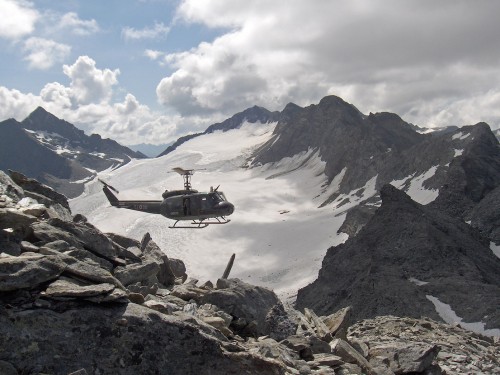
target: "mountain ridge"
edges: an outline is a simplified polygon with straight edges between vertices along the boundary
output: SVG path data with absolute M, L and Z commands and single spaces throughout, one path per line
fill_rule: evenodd
M 83 190 L 83 182 L 95 176 L 97 172 L 110 168 L 116 168 L 127 163 L 133 158 L 146 158 L 142 153 L 135 152 L 111 139 L 102 139 L 97 133 L 89 136 L 69 122 L 58 118 L 41 107 L 37 107 L 28 117 L 21 122 L 11 119 L 0 122 L 0 126 L 3 130 L 3 145 L 0 149 L 0 169 L 7 171 L 9 169 L 17 170 L 60 190 L 69 197 L 78 196 Z

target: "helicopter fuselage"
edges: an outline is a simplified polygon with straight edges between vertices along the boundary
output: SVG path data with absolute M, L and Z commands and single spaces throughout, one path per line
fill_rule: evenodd
M 160 214 L 170 219 L 177 220 L 202 220 L 212 218 L 223 217 L 231 215 L 234 211 L 234 205 L 228 202 L 223 192 L 217 191 L 206 193 L 197 191 L 193 189 L 187 190 L 181 190 L 167 191 L 162 194 L 163 200 L 119 200 L 109 189 L 107 185 L 104 185 L 103 190 L 111 205 L 117 207 L 156 214 Z

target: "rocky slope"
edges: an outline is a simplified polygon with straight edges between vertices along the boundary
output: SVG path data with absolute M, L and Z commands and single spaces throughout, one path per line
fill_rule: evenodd
M 500 184 L 500 149 L 498 141 L 487 124 L 481 123 L 460 128 L 454 127 L 428 134 L 421 134 L 415 126 L 407 123 L 395 114 L 389 113 L 362 114 L 356 107 L 335 96 L 327 96 L 318 103 L 304 108 L 290 104 L 276 117 L 278 122 L 272 138 L 255 153 L 252 165 L 276 163 L 285 158 L 312 150 L 316 151 L 325 163 L 324 173 L 328 176 L 330 185 L 337 185 L 324 204 L 332 204 L 336 207 L 350 207 L 357 197 L 367 194 L 364 201 L 357 203 L 369 207 L 380 202 L 376 193 L 384 184 L 393 183 L 403 190 L 414 194 L 427 189 L 427 197 L 422 197 L 420 202 L 426 204 L 435 200 L 435 207 L 450 213 L 465 218 L 472 208 L 489 192 Z M 354 224 L 360 227 L 367 222 Z
M 88 136 L 71 124 L 54 116 L 42 108 L 39 107 L 20 123 L 12 119 L 0 122 L 0 131 L 2 135 L 0 143 L 0 169 L 6 171 L 10 169 L 18 170 L 30 177 L 35 178 L 55 188 L 70 197 L 75 197 L 83 191 L 83 181 L 95 176 L 96 172 L 111 168 L 116 168 L 127 163 L 133 158 L 145 158 L 143 154 L 131 150 L 110 139 L 102 139 L 99 135 L 95 134 Z
M 497 341 L 427 319 L 384 317 L 359 322 L 350 327 L 355 309 L 349 307 L 326 316 L 318 316 L 311 310 L 305 309 L 304 313 L 285 308 L 272 291 L 247 284 L 237 279 L 219 279 L 215 286 L 208 282 L 202 286 L 188 278 L 182 261 L 169 258 L 146 233 L 141 242 L 113 234 L 102 234 L 81 215 L 72 216 L 61 196 L 47 187 L 19 175 L 14 176 L 24 183 L 23 188 L 0 171 L 0 373 L 5 374 L 129 374 L 146 373 L 169 374 L 393 374 L 495 373 L 500 370 L 500 349 Z
M 440 319 L 430 296 L 450 306 L 460 317 L 469 322 L 485 322 L 487 328 L 500 328 L 500 261 L 489 248 L 489 241 L 473 228 L 459 219 L 451 217 L 441 211 L 414 202 L 403 192 L 390 185 L 385 185 L 381 192 L 382 204 L 368 223 L 359 233 L 344 244 L 329 249 L 324 259 L 317 281 L 298 291 L 297 304 L 299 308 L 309 307 L 322 314 L 327 314 L 352 304 L 355 319 L 364 319 L 389 314 L 419 318 L 425 316 Z

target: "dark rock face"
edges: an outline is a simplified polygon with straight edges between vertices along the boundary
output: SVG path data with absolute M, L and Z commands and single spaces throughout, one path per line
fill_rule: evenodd
M 477 228 L 487 237 L 492 241 L 500 245 L 500 186 L 492 191 L 474 207 L 470 213 L 469 218 L 473 227 Z
M 156 373 L 173 374 L 204 374 L 209 370 L 213 374 L 243 373 L 284 374 L 280 365 L 245 353 L 231 353 L 223 350 L 218 340 L 201 332 L 193 325 L 154 311 L 145 307 L 130 303 L 123 306 L 105 307 L 91 305 L 58 313 L 48 310 L 34 310 L 15 315 L 8 311 L 0 316 L 0 348 L 26 348 L 22 350 L 3 352 L 2 357 L 16 366 L 34 373 L 69 373 L 84 368 L 90 373 L 152 374 Z M 31 327 L 29 336 L 16 334 L 25 327 Z M 15 320 L 8 319 L 16 316 Z
M 388 314 L 415 317 L 424 316 L 440 319 L 433 305 L 425 296 L 430 295 L 451 306 L 458 316 L 473 322 L 483 321 L 490 327 L 500 327 L 500 312 L 494 306 L 500 305 L 500 260 L 490 251 L 488 241 L 468 225 L 461 221 L 416 203 L 404 193 L 390 185 L 385 185 L 381 192 L 382 204 L 373 217 L 357 236 L 338 246 L 329 249 L 325 257 L 317 281 L 298 291 L 297 304 L 299 308 L 309 307 L 323 314 L 332 312 L 349 305 L 353 305 L 353 315 L 356 320 Z
M 295 105 L 288 105 L 282 113 L 274 132 L 275 136 L 258 150 L 252 165 L 264 164 L 278 161 L 285 157 L 290 157 L 310 149 L 319 151 L 322 160 L 326 161 L 325 173 L 331 180 L 347 167 L 340 188 L 340 192 L 347 192 L 365 185 L 366 181 L 377 175 L 392 155 L 398 155 L 406 149 L 422 141 L 425 137 L 414 131 L 410 125 L 406 123 L 395 114 L 383 113 L 364 115 L 352 105 L 335 96 L 329 96 L 322 99 L 319 104 L 301 108 Z

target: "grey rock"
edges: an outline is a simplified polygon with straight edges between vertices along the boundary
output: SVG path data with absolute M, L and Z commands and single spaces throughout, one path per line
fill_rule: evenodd
M 36 222 L 37 218 L 31 215 L 24 214 L 15 209 L 9 208 L 0 208 L 0 229 L 7 229 L 11 228 L 13 231 L 13 235 L 22 239 L 25 239 L 29 233 L 29 228 L 32 223 Z
M 8 362 L 1 360 L 0 361 L 0 374 L 7 375 L 18 375 L 18 372 L 14 366 Z
M 83 248 L 82 242 L 78 240 L 78 238 L 72 234 L 61 229 L 53 226 L 46 222 L 41 221 L 35 222 L 31 225 L 33 232 L 33 236 L 40 241 L 47 243 L 60 240 L 66 241 L 68 243 L 72 246 L 78 248 Z
M 148 285 L 141 285 L 138 281 L 138 283 L 128 285 L 127 288 L 130 292 L 138 293 L 144 296 L 145 297 L 149 295 L 154 295 L 157 293 L 158 289 L 158 284 Z
M 165 314 L 169 315 L 173 313 L 173 311 L 172 306 L 167 303 L 153 300 L 143 301 L 142 305 L 159 312 Z
M 140 242 L 136 240 L 117 234 L 113 233 L 106 233 L 106 236 L 124 248 L 135 247 L 139 248 L 140 246 Z
M 181 278 L 184 282 L 187 278 L 186 269 L 185 265 L 183 261 L 179 259 L 169 258 L 169 264 L 172 271 L 172 272 L 176 278 Z
M 354 364 L 358 365 L 362 369 L 368 373 L 373 375 L 374 371 L 369 362 L 347 342 L 341 339 L 334 339 L 330 344 L 332 354 L 336 355 L 342 358 L 343 361 Z
M 157 277 L 160 283 L 166 286 L 172 286 L 175 282 L 175 276 L 172 271 L 170 267 L 169 259 L 167 255 L 162 251 L 154 241 L 150 240 L 149 239 L 143 249 L 143 259 L 147 261 L 152 261 L 158 264 L 160 269 L 157 275 Z
M 213 375 L 224 374 L 241 374 L 248 373 L 268 375 L 285 374 L 285 368 L 276 361 L 246 352 L 229 352 L 223 349 L 219 340 L 199 330 L 198 326 L 135 304 L 110 307 L 89 306 L 57 313 L 47 310 L 27 311 L 18 315 L 8 312 L 0 316 L 0 348 L 19 348 L 15 350 L 0 350 L 3 360 L 9 362 L 16 368 L 29 368 L 31 372 L 66 374 L 83 369 L 90 373 L 113 374 L 143 374 L 156 373 L 160 368 L 162 373 L 175 374 L 207 373 L 208 368 Z M 18 327 L 23 327 L 23 334 Z M 128 324 L 123 325 L 124 319 Z
M 140 263 L 129 265 L 125 267 L 116 267 L 114 270 L 114 276 L 122 282 L 122 284 L 127 285 L 142 281 L 147 279 L 152 276 L 157 275 L 159 268 L 158 264 L 152 261 L 145 261 L 144 263 Z
M 200 304 L 205 302 L 202 302 L 203 298 L 207 293 L 208 291 L 200 288 L 194 285 L 188 284 L 183 284 L 179 285 L 176 285 L 172 288 L 171 295 L 179 298 L 185 301 L 193 300 Z
M 357 236 L 338 246 L 328 250 L 316 281 L 298 292 L 296 306 L 300 309 L 307 307 L 323 315 L 330 314 L 348 305 L 352 306 L 352 319 L 357 320 L 382 315 L 408 316 L 413 317 L 428 316 L 437 320 L 441 319 L 434 306 L 425 296 L 430 295 L 451 306 L 458 316 L 467 321 L 487 323 L 487 328 L 500 327 L 500 311 L 492 307 L 500 305 L 500 259 L 494 256 L 489 246 L 489 241 L 461 220 L 417 203 L 404 193 L 390 185 L 385 185 L 381 192 L 382 204 L 370 221 Z M 429 283 L 424 285 L 417 285 L 411 281 L 412 278 Z
M 66 278 L 60 278 L 53 282 L 48 286 L 43 295 L 50 298 L 64 297 L 65 298 L 75 298 L 92 297 L 112 292 L 115 288 L 115 285 L 106 283 L 85 285 L 84 283 Z
M 57 241 L 52 241 L 45 244 L 44 245 L 43 247 L 49 248 L 61 253 L 66 251 L 70 249 L 70 247 L 69 243 L 63 240 L 55 240 Z
M 33 252 L 35 253 L 39 251 L 39 247 L 27 241 L 21 241 L 20 245 L 22 253 L 23 252 Z
M 355 340 L 363 343 L 371 348 L 381 347 L 394 348 L 402 348 L 414 346 L 417 353 L 423 348 L 431 348 L 436 344 L 442 349 L 434 360 L 438 367 L 432 365 L 421 372 L 431 375 L 444 373 L 463 374 L 475 373 L 494 374 L 496 369 L 500 368 L 500 346 L 493 339 L 467 331 L 457 326 L 453 326 L 428 319 L 418 319 L 406 317 L 386 316 L 382 316 L 360 321 L 349 328 L 348 339 L 351 342 Z M 390 359 L 397 355 L 397 351 L 390 351 L 384 356 L 369 357 L 370 362 L 379 372 L 382 368 L 382 364 L 387 369 L 392 371 Z M 473 364 L 477 369 L 470 368 Z M 426 354 L 425 349 L 421 353 Z
M 39 255 L 31 256 L 21 256 L 17 257 L 5 258 L 0 258 L 0 291 L 4 292 L 8 291 L 12 291 L 20 289 L 28 289 L 33 288 L 45 282 L 56 279 L 66 268 L 66 264 L 60 259 L 55 257 Z
M 249 336 L 260 336 L 269 334 L 274 323 L 269 325 L 270 321 L 266 319 L 274 306 L 281 303 L 276 295 L 271 291 L 267 289 L 245 283 L 238 279 L 219 279 L 217 282 L 217 289 L 207 292 L 201 299 L 201 303 L 206 303 L 213 304 L 231 315 L 235 318 L 231 327 L 239 334 Z M 275 323 L 276 328 L 280 323 Z
M 13 256 L 18 256 L 21 254 L 22 250 L 20 244 L 19 244 L 15 242 L 8 241 L 4 241 L 0 240 L 0 253 L 4 253 Z
M 23 189 L 19 186 L 4 172 L 0 169 L 0 195 L 5 195 L 12 199 L 16 202 L 24 197 L 24 193 Z
M 326 326 L 329 332 L 332 337 L 346 339 L 347 329 L 352 324 L 351 317 L 352 308 L 349 305 L 348 307 L 341 309 L 335 313 L 323 318 L 322 321 Z
M 91 252 L 84 249 L 71 248 L 65 252 L 65 254 L 77 259 L 94 265 L 102 268 L 110 272 L 113 270 L 113 264 L 107 260 L 96 255 Z
M 54 202 L 60 204 L 68 210 L 70 209 L 67 199 L 64 195 L 57 192 L 48 186 L 41 183 L 34 179 L 26 177 L 26 176 L 19 172 L 9 170 L 10 176 L 15 183 L 21 187 L 26 191 L 30 191 L 44 196 Z
M 97 254 L 98 255 L 108 259 L 113 260 L 117 257 L 117 253 L 112 241 L 95 227 L 88 223 L 75 223 L 57 219 L 48 219 L 48 224 L 60 229 L 73 235 L 81 242 L 85 244 L 85 248 Z
M 386 345 L 372 346 L 369 352 L 371 357 L 379 356 L 388 358 L 390 362 L 390 369 L 396 374 L 402 374 L 410 372 L 415 372 L 420 373 L 429 368 L 437 356 L 440 349 L 438 346 L 429 344 L 425 345 L 410 344 L 406 344 L 391 345 Z
M 66 265 L 64 272 L 68 277 L 83 279 L 95 283 L 109 283 L 114 285 L 123 290 L 125 290 L 125 288 L 121 282 L 117 279 L 108 271 L 98 266 L 85 261 L 81 261 L 75 258 L 65 254 L 61 254 L 57 255 L 54 255 L 54 257 L 63 261 Z

